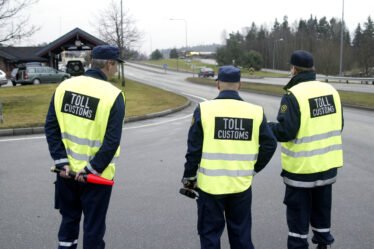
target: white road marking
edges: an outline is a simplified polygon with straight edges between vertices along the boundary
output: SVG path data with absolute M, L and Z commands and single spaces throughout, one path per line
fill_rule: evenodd
M 146 127 L 157 126 L 163 124 L 177 121 L 192 117 L 192 114 L 188 114 L 190 115 L 183 116 L 178 118 L 170 119 L 151 124 L 141 125 L 136 126 L 132 127 L 124 127 L 123 130 L 128 130 L 142 128 Z M 30 140 L 45 139 L 45 136 L 39 136 L 35 137 L 24 137 L 16 138 L 4 139 L 0 139 L 0 143 L 3 142 L 8 142 L 21 141 Z M 201 100 L 205 101 L 208 99 L 198 96 L 183 92 L 181 92 L 181 94 L 193 97 Z
M 17 141 L 32 140 L 41 139 L 45 139 L 45 136 L 40 136 L 36 137 L 27 137 L 19 138 L 5 139 L 1 139 L 0 142 L 8 142 Z

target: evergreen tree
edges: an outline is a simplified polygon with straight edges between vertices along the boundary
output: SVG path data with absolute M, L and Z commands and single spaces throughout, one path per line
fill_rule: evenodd
M 161 52 L 157 49 L 156 50 L 152 52 L 151 56 L 151 60 L 158 60 L 163 58 L 163 56 Z
M 278 68 L 287 70 L 288 66 L 287 62 L 292 51 L 302 49 L 307 50 L 314 54 L 316 67 L 319 72 L 329 75 L 336 75 L 339 71 L 339 59 L 342 22 L 338 19 L 334 18 L 328 19 L 325 17 L 318 19 L 312 15 L 307 19 L 301 19 L 293 23 L 291 28 L 287 16 L 284 16 L 281 24 L 276 18 L 270 30 L 263 26 L 258 26 L 253 21 L 249 28 L 243 28 L 242 33 L 238 32 L 229 34 L 229 37 L 225 39 L 225 45 L 217 50 L 217 61 L 220 65 L 227 64 L 233 64 L 243 66 L 248 66 L 250 50 L 256 51 L 262 56 L 262 67 L 271 68 L 275 64 Z M 352 38 L 348 29 L 344 25 L 343 36 L 343 64 L 346 71 L 350 71 L 350 68 L 360 66 L 368 74 L 374 65 L 374 23 L 370 16 L 364 25 L 359 24 Z
M 355 28 L 355 33 L 353 41 L 353 47 L 355 48 L 359 48 L 361 47 L 362 39 L 362 34 L 363 36 L 361 26 L 362 25 L 358 24 L 356 30 Z
M 169 58 L 178 58 L 178 52 L 176 48 L 172 48 L 174 49 L 171 49 L 169 54 Z
M 363 24 L 365 28 L 362 33 L 362 47 L 361 45 L 362 52 L 365 56 L 361 58 L 362 60 L 362 66 L 363 64 L 365 74 L 368 75 L 371 68 L 374 67 L 374 23 L 370 16 L 369 16 L 366 23 Z
M 252 68 L 258 71 L 259 70 L 261 70 L 263 64 L 263 60 L 261 54 L 255 51 L 251 50 L 252 51 L 247 52 L 242 55 L 241 62 L 241 66 L 242 66 L 249 69 Z

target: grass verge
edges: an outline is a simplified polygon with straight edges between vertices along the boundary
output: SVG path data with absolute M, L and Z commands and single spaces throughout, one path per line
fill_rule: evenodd
M 367 108 L 374 109 L 374 94 L 372 93 L 357 92 L 345 91 L 339 91 L 340 96 L 343 105 Z M 241 90 L 258 93 L 281 96 L 286 92 L 283 90 L 283 86 L 277 85 L 266 84 L 258 83 L 242 83 Z M 211 79 L 196 78 L 187 78 L 187 81 L 195 83 L 215 86 L 215 81 Z
M 35 85 L 15 87 L 0 88 L 0 102 L 3 106 L 3 112 L 4 122 L 0 124 L 0 129 L 13 128 L 36 127 L 44 125 L 45 119 L 52 96 L 58 84 L 44 84 L 40 85 Z M 132 117 L 152 113 L 156 113 L 168 109 L 178 107 L 183 105 L 188 101 L 185 97 L 153 87 L 129 80 L 126 80 L 126 87 L 122 88 L 118 80 L 113 80 L 113 84 L 124 91 L 126 96 L 126 117 Z
M 217 74 L 219 66 L 203 63 L 199 61 L 186 59 L 188 60 L 182 59 L 162 59 L 158 60 L 154 60 L 144 61 L 139 62 L 145 64 L 150 64 L 156 66 L 162 67 L 165 64 L 167 64 L 169 69 L 176 70 L 180 70 L 187 71 L 192 73 L 192 69 L 196 74 L 199 70 L 199 68 L 204 67 L 208 67 L 212 68 L 215 72 Z M 288 75 L 286 74 L 261 71 L 250 72 L 248 69 L 243 68 L 242 67 L 241 72 L 242 77 L 252 78 L 267 77 L 287 77 Z

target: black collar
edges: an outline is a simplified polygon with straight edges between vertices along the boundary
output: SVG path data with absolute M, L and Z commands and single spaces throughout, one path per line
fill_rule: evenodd
M 219 95 L 215 98 L 218 99 L 231 99 L 242 100 L 242 99 L 239 95 L 238 91 L 230 90 L 222 90 L 224 91 L 220 91 Z
M 87 70 L 84 75 L 87 76 L 95 78 L 101 80 L 107 81 L 107 77 L 106 76 L 100 69 L 96 68 L 91 68 Z
M 282 89 L 287 90 L 296 85 L 302 82 L 312 81 L 316 80 L 316 75 L 315 71 L 304 71 L 299 73 L 293 77 L 291 79 L 288 83 L 288 84 Z

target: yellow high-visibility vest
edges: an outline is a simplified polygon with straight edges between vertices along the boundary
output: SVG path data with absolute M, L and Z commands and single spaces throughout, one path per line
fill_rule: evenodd
M 340 98 L 338 92 L 329 84 L 316 81 L 302 82 L 288 90 L 296 97 L 299 106 L 301 115 L 300 122 L 300 127 L 295 140 L 282 143 L 282 152 L 281 156 L 283 169 L 291 173 L 298 174 L 311 174 L 326 171 L 333 168 L 337 168 L 343 166 L 343 157 L 341 131 L 342 129 L 342 111 Z
M 254 166 L 257 160 L 259 149 L 259 128 L 263 120 L 263 111 L 262 107 L 241 101 L 230 99 L 216 99 L 200 103 L 201 119 L 204 136 L 202 152 L 202 156 L 197 175 L 197 183 L 199 188 L 205 192 L 217 195 L 243 192 L 251 186 L 254 170 Z
M 54 104 L 58 121 L 62 136 L 62 140 L 67 153 L 70 166 L 73 172 L 77 172 L 86 166 L 90 166 L 90 162 L 94 157 L 100 148 L 103 142 L 111 109 L 118 95 L 121 93 L 125 101 L 125 95 L 117 88 L 108 82 L 85 76 L 79 76 L 65 81 L 60 84 L 56 90 L 54 100 Z M 115 164 L 119 156 L 120 150 L 119 146 L 113 159 L 101 174 L 101 176 L 107 179 L 113 179 L 115 174 Z

